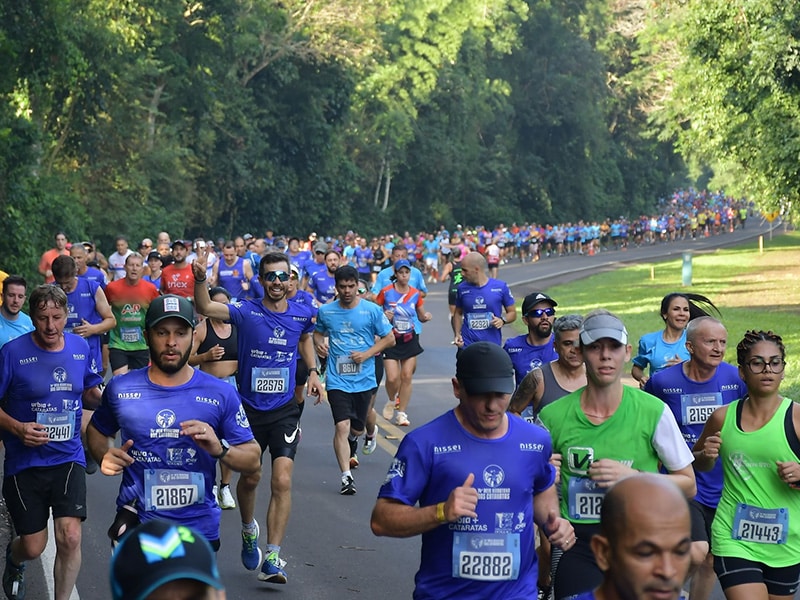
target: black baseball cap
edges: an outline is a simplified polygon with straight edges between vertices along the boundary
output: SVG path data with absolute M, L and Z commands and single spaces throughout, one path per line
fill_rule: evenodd
M 181 239 L 176 239 L 176 240 L 172 242 L 170 248 L 174 248 L 176 245 L 180 245 L 187 249 L 193 248 L 192 247 L 192 242 L 187 240 Z
M 163 263 L 163 259 L 161 255 L 158 251 L 151 251 L 147 256 L 147 260 L 156 259 L 156 258 L 162 261 Z
M 161 321 L 167 318 L 175 317 L 183 320 L 193 328 L 195 327 L 195 317 L 194 308 L 188 299 L 175 295 L 158 296 L 149 306 L 145 318 L 145 328 L 149 330 Z
M 537 303 L 544 302 L 550 303 L 552 307 L 556 307 L 559 304 L 542 291 L 536 291 L 526 296 L 523 301 L 522 306 L 522 313 L 524 317 Z
M 196 580 L 220 590 L 224 588 L 220 576 L 214 552 L 204 536 L 192 528 L 163 520 L 157 519 L 146 522 L 125 535 L 112 556 L 110 579 L 113 600 L 143 600 L 161 586 L 169 582 L 182 579 Z
M 468 394 L 473 395 L 488 393 L 495 393 L 512 394 L 515 389 L 515 378 L 513 365 L 509 356 L 499 345 L 489 342 L 476 342 L 463 349 L 457 356 L 456 378 L 462 383 Z

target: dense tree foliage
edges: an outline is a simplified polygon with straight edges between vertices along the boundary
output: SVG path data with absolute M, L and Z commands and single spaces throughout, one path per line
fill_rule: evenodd
M 660 2 L 637 0 L 253 0 L 130 2 L 126 0 L 0 0 L 0 214 L 6 227 L 0 243 L 4 270 L 28 273 L 56 230 L 65 230 L 71 239 L 90 238 L 106 244 L 118 233 L 137 239 L 164 229 L 175 235 L 227 236 L 244 230 L 296 233 L 432 228 L 441 223 L 550 222 L 641 214 L 675 186 L 690 183 L 684 163 L 734 192 L 752 197 L 765 206 L 796 210 L 798 189 L 798 29 L 800 10 L 792 3 L 763 0 Z

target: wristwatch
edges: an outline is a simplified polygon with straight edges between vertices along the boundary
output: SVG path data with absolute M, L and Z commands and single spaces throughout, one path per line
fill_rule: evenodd
M 309 374 L 312 372 L 318 373 L 316 374 L 319 375 L 319 369 L 316 367 L 312 367 L 308 369 Z
M 219 460 L 226 456 L 229 451 L 231 447 L 228 441 L 224 439 L 219 439 L 222 449 L 221 453 L 217 455 L 212 455 L 212 458 Z

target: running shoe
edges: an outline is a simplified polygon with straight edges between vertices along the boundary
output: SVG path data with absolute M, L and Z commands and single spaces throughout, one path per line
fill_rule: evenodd
M 397 411 L 397 414 L 395 420 L 395 424 L 398 426 L 409 426 L 410 422 L 408 418 L 407 413 L 401 411 Z
M 254 533 L 249 533 L 243 529 L 242 532 L 242 544 L 241 557 L 242 563 L 247 570 L 253 571 L 257 569 L 261 563 L 263 555 L 261 550 L 258 546 L 258 540 L 260 529 L 256 520 Z
M 11 542 L 7 547 L 6 564 L 2 580 L 3 589 L 6 595 L 9 600 L 24 600 L 26 589 L 24 577 L 25 567 L 24 563 L 18 566 L 13 565 L 11 558 Z
M 389 400 L 385 405 L 382 411 L 382 417 L 388 421 L 391 420 L 394 414 L 395 406 L 395 401 Z
M 377 446 L 377 427 L 376 430 L 372 437 L 366 435 L 362 451 L 365 456 L 373 453 Z
M 350 476 L 343 476 L 342 481 L 340 493 L 342 495 L 352 495 L 356 494 L 356 489 L 354 483 L 354 479 Z
M 219 489 L 217 498 L 218 504 L 222 509 L 227 510 L 234 509 L 236 508 L 236 504 L 229 486 L 228 484 L 223 484 Z
M 357 440 L 352 440 L 348 439 L 349 446 L 350 450 L 350 462 L 349 460 L 350 469 L 354 469 L 358 467 L 359 461 L 357 454 Z
M 258 575 L 258 579 L 265 582 L 279 584 L 287 584 L 287 576 L 283 568 L 286 563 L 280 559 L 278 553 L 274 551 L 269 553 L 262 565 Z

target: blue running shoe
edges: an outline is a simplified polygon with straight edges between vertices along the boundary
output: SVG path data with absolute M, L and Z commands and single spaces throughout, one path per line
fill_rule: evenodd
M 258 579 L 265 582 L 279 584 L 287 584 L 287 576 L 283 568 L 286 563 L 280 559 L 278 553 L 273 551 L 267 557 L 262 564 Z
M 257 521 L 255 524 L 255 533 L 247 533 L 243 528 L 242 533 L 242 546 L 241 557 L 242 563 L 247 570 L 254 571 L 258 568 L 262 560 L 262 552 L 258 545 L 258 539 L 260 531 Z

